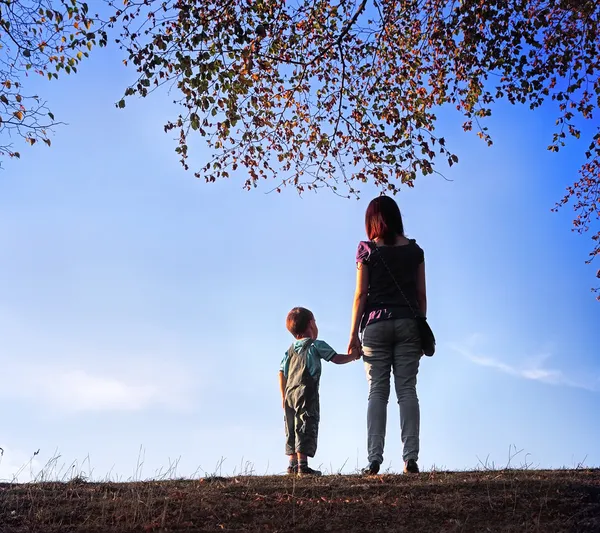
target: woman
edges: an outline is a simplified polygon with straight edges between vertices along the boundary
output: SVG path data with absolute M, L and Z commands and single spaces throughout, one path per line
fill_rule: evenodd
M 367 419 L 368 447 L 368 465 L 362 472 L 366 474 L 377 474 L 383 461 L 387 407 L 390 390 L 390 370 L 393 372 L 396 393 L 400 409 L 400 421 L 405 473 L 418 473 L 419 433 L 420 413 L 416 387 L 416 381 L 422 349 L 415 313 L 425 316 L 427 308 L 424 257 L 423 251 L 414 240 L 405 237 L 401 213 L 395 201 L 391 197 L 381 196 L 369 202 L 365 218 L 366 231 L 370 242 L 359 242 L 357 254 L 357 278 L 353 309 L 349 351 L 354 347 L 360 347 L 359 332 L 363 332 L 362 346 L 369 388 Z

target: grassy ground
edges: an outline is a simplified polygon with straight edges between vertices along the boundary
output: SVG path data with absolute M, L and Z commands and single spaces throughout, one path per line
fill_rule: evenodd
M 327 476 L 317 479 L 300 479 L 280 476 L 264 477 L 253 476 L 225 478 L 211 477 L 198 480 L 122 483 L 88 483 L 76 481 L 66 483 L 0 484 L 0 532 L 7 533 L 32 531 L 45 533 L 78 531 L 101 532 L 132 531 L 178 531 L 313 532 L 328 531 L 351 532 L 465 532 L 600 532 L 600 470 L 575 470 L 543 471 L 514 470 L 458 473 L 434 472 L 411 476 L 388 475 L 365 478 L 357 476 Z

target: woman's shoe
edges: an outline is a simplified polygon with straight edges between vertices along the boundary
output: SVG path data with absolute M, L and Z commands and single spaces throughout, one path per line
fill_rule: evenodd
M 404 471 L 405 474 L 418 474 L 419 472 L 419 468 L 417 462 L 413 459 L 409 459 L 409 460 L 405 462 Z
M 380 464 L 376 461 L 372 461 L 366 468 L 362 469 L 361 473 L 364 475 L 375 475 L 379 473 L 380 468 Z

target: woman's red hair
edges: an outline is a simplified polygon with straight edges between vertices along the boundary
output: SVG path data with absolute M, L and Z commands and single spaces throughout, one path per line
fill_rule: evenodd
M 404 231 L 402 217 L 398 205 L 391 197 L 385 196 L 379 196 L 371 201 L 367 208 L 365 216 L 365 222 L 366 232 L 369 240 L 382 239 L 384 244 L 389 245 L 393 245 L 397 237 L 404 235 Z

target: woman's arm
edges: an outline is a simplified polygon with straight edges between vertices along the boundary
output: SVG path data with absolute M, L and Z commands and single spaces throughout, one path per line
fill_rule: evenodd
M 417 294 L 417 299 L 420 310 L 424 317 L 427 313 L 426 279 L 425 278 L 425 263 L 423 262 L 418 266 L 417 271 L 417 284 L 416 288 Z
M 361 263 L 357 263 L 357 270 L 356 285 L 352 311 L 350 338 L 350 341 L 348 351 L 350 352 L 353 346 L 359 345 L 359 332 L 360 324 L 364 311 L 368 293 L 369 279 L 368 268 L 366 264 Z

